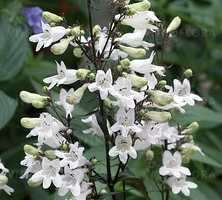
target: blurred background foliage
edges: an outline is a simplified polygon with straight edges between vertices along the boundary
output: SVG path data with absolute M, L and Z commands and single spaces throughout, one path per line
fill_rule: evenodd
M 191 163 L 199 188 L 193 191 L 190 198 L 178 197 L 171 196 L 172 199 L 210 200 L 222 200 L 222 133 L 222 66 L 222 0 L 152 0 L 153 9 L 166 27 L 173 17 L 179 15 L 183 21 L 183 25 L 173 36 L 163 49 L 160 38 L 156 38 L 158 57 L 157 61 L 165 64 L 168 68 L 169 77 L 182 77 L 183 70 L 188 67 L 193 69 L 194 73 L 192 80 L 194 90 L 204 97 L 205 101 L 202 105 L 189 108 L 186 114 L 176 116 L 177 121 L 185 125 L 195 120 L 201 124 L 201 128 L 195 136 L 196 140 L 206 155 L 205 157 L 195 154 Z M 25 138 L 27 131 L 20 127 L 19 119 L 24 116 L 37 116 L 38 112 L 34 111 L 30 106 L 25 105 L 19 101 L 18 96 L 20 90 L 25 90 L 42 92 L 42 78 L 55 73 L 55 64 L 51 61 L 58 60 L 64 60 L 67 65 L 75 68 L 81 61 L 75 59 L 71 52 L 55 58 L 48 50 L 43 51 L 37 55 L 33 52 L 33 48 L 28 41 L 28 36 L 32 33 L 20 11 L 25 6 L 39 6 L 44 10 L 48 10 L 65 16 L 70 24 L 81 23 L 86 24 L 85 0 L 0 0 L 0 109 L 0 156 L 7 167 L 11 169 L 10 183 L 17 191 L 11 198 L 0 192 L 0 199 L 25 200 L 33 200 L 42 199 L 57 200 L 61 199 L 53 194 L 53 189 L 49 191 L 44 191 L 40 189 L 31 189 L 18 177 L 23 173 L 18 163 L 24 158 L 23 145 L 29 141 Z M 160 199 L 149 179 L 151 175 L 148 170 L 149 163 L 142 154 L 139 161 L 131 162 L 128 173 L 133 177 L 126 181 L 130 184 L 128 198 L 130 200 L 145 200 L 147 192 L 155 200 Z M 97 138 L 83 135 L 80 131 L 84 128 L 80 121 L 82 117 L 91 111 L 96 105 L 91 95 L 87 95 L 75 111 L 76 118 L 73 122 L 75 133 L 88 147 L 87 153 L 88 157 L 96 156 L 98 160 L 103 160 L 102 141 Z M 109 0 L 94 0 L 94 11 L 96 23 L 106 25 L 109 18 Z M 147 37 L 153 39 L 151 32 Z M 134 178 L 137 174 L 140 178 Z M 108 195 L 105 199 L 109 199 Z

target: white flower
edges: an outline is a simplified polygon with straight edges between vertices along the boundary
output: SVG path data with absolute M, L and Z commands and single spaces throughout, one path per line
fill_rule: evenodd
M 134 134 L 135 132 L 139 132 L 142 130 L 136 125 L 135 124 L 135 113 L 134 109 L 131 109 L 126 112 L 124 109 L 119 109 L 118 113 L 117 111 L 117 117 L 116 115 L 117 122 L 110 128 L 112 133 L 120 131 L 123 137 L 127 137 L 127 136 L 131 130 Z
M 147 73 L 147 75 L 146 73 L 144 77 L 147 79 L 148 83 L 149 84 L 147 84 L 150 90 L 151 90 L 155 89 L 156 85 L 157 85 L 158 81 L 154 73 Z
M 116 81 L 114 86 L 113 87 L 110 91 L 110 92 L 113 96 L 117 98 L 118 102 L 116 103 L 120 106 L 118 107 L 135 108 L 135 101 L 138 102 L 142 101 L 144 98 L 144 93 L 142 92 L 140 93 L 133 90 L 132 89 L 132 84 L 130 79 L 129 78 L 119 77 Z
M 4 175 L 8 173 L 9 173 L 9 171 L 3 164 L 1 160 L 0 161 L 0 174 L 4 174 Z
M 1 178 L 0 183 L 0 190 L 2 190 L 8 194 L 9 195 L 14 192 L 14 189 L 10 187 L 7 185 L 8 181 L 8 179 L 6 175 L 8 172 L 9 174 L 9 170 L 5 167 L 1 161 L 0 159 L 0 174 Z
M 59 173 L 61 167 L 60 166 L 60 161 L 61 160 L 57 159 L 51 161 L 48 159 L 44 157 L 42 161 L 42 169 L 33 175 L 30 180 L 34 182 L 41 182 L 43 183 L 43 187 L 44 189 L 48 189 L 52 183 L 58 188 L 59 187 L 61 187 L 62 183 L 61 176 Z
M 174 88 L 168 86 L 169 92 L 170 93 L 173 95 L 174 99 L 174 100 L 177 104 L 181 106 L 185 106 L 187 104 L 191 106 L 195 105 L 195 101 L 202 101 L 202 98 L 195 94 L 191 93 L 191 89 L 190 82 L 188 79 L 184 79 L 183 83 L 176 79 L 174 81 Z
M 86 171 L 85 169 L 79 169 L 71 170 L 67 165 L 64 169 L 64 175 L 61 175 L 62 180 L 62 184 L 58 191 L 58 194 L 61 196 L 65 196 L 69 191 L 71 192 L 73 196 L 79 196 L 81 193 L 81 185 L 80 185 L 84 178 Z
M 131 70 L 141 74 L 144 74 L 145 76 L 145 77 L 152 73 L 156 72 L 157 73 L 161 76 L 164 76 L 165 68 L 163 66 L 159 66 L 152 64 L 155 54 L 153 51 L 150 56 L 150 58 L 146 59 L 132 60 L 130 63 L 130 68 Z
M 67 102 L 67 97 L 68 97 L 74 94 L 74 90 L 72 87 L 68 92 L 64 89 L 62 89 L 60 90 L 59 101 L 55 102 L 59 105 L 63 106 L 64 110 L 65 109 L 66 113 L 66 117 L 67 119 L 69 115 L 72 119 L 72 113 L 74 109 L 74 105 Z
M 142 12 L 138 12 L 132 16 L 127 16 L 123 19 L 121 23 L 125 25 L 128 25 L 134 28 L 135 29 L 142 29 L 142 30 L 146 29 L 150 30 L 154 32 L 159 28 L 151 23 L 157 22 L 161 22 L 160 21 L 156 16 L 154 12 L 150 11 L 140 11 Z M 117 20 L 119 16 L 117 14 L 116 18 Z
M 87 134 L 91 133 L 92 135 L 96 135 L 102 137 L 104 136 L 103 132 L 100 127 L 99 125 L 95 114 L 94 114 L 92 115 L 91 115 L 87 118 L 86 119 L 82 119 L 82 122 L 87 124 L 91 127 L 90 128 L 83 131 L 83 133 Z
M 165 151 L 163 155 L 163 165 L 159 170 L 160 175 L 163 176 L 168 176 L 166 175 L 172 176 L 176 176 L 174 177 L 179 178 L 183 176 L 183 175 L 190 176 L 191 174 L 190 170 L 188 168 L 181 166 L 182 162 L 181 155 L 179 152 L 175 152 L 172 156 L 172 153 L 169 151 Z
M 167 184 L 172 188 L 172 192 L 175 194 L 177 194 L 181 192 L 186 196 L 190 196 L 190 189 L 196 189 L 197 187 L 198 186 L 194 183 L 189 181 L 186 181 L 186 177 L 181 177 L 183 178 L 178 179 L 175 177 L 170 177 L 169 179 L 168 177 Z
M 100 70 L 97 71 L 96 78 L 96 82 L 92 83 L 88 86 L 88 88 L 90 92 L 95 92 L 95 91 L 99 90 L 101 99 L 103 99 L 104 100 L 108 95 L 110 88 L 111 90 L 113 80 L 111 71 L 110 69 L 105 73 L 104 71 Z
M 92 192 L 91 185 L 91 184 L 86 182 L 82 182 L 81 185 L 81 190 L 80 195 L 77 196 L 73 195 L 75 196 L 71 199 L 69 200 L 86 200 L 88 195 Z
M 141 46 L 145 48 L 145 49 L 149 49 L 149 48 L 154 46 L 155 45 L 144 41 L 143 40 L 144 38 L 147 30 L 146 29 L 142 30 L 144 29 L 139 30 L 135 29 L 133 33 L 127 33 L 122 36 L 116 40 L 121 43 L 126 44 L 132 47 L 137 47 Z
M 124 137 L 120 135 L 119 134 L 116 138 L 115 142 L 115 146 L 110 149 L 109 154 L 112 158 L 113 157 L 119 156 L 120 161 L 125 165 L 128 159 L 128 155 L 134 159 L 138 158 L 137 157 L 137 153 L 136 151 L 132 146 L 132 139 L 130 135 L 129 135 L 126 137 Z
M 68 85 L 73 83 L 79 80 L 76 75 L 77 70 L 71 69 L 66 69 L 66 67 L 63 61 L 62 60 L 61 64 L 60 64 L 56 62 L 57 66 L 57 72 L 58 74 L 54 76 L 50 77 L 44 79 L 43 82 L 47 84 L 50 84 L 48 88 L 49 90 L 53 88 L 53 87 L 57 85 L 58 86 L 64 84 L 64 85 Z
M 159 145 L 163 144 L 162 135 L 162 134 L 159 130 L 159 124 L 153 121 L 145 121 L 147 122 L 142 122 L 143 124 L 144 125 L 140 128 L 142 129 L 140 133 L 139 131 L 137 134 L 138 139 L 136 140 L 135 145 L 136 150 L 144 150 L 151 146 L 152 145 Z
M 20 162 L 21 165 L 27 167 L 27 169 L 26 169 L 24 174 L 20 177 L 21 179 L 28 178 L 29 174 L 31 173 L 35 173 L 41 170 L 41 164 L 40 160 L 36 159 L 32 155 L 26 154 L 25 159 Z
M 1 184 L 0 182 L 0 190 L 1 190 L 5 191 L 8 195 L 12 195 L 10 194 L 14 192 L 14 189 L 10 187 L 6 184 Z
M 48 113 L 42 113 L 40 116 L 40 124 L 38 125 L 33 129 L 31 131 L 27 136 L 27 138 L 34 136 L 38 136 L 38 143 L 41 145 L 45 144 L 53 148 L 57 148 L 63 144 L 66 140 L 65 139 L 60 133 L 60 131 L 65 130 L 66 128 L 62 123 L 53 117 Z
M 66 35 L 67 31 L 64 27 L 60 26 L 52 27 L 51 28 L 49 24 L 46 24 L 42 22 L 42 25 L 43 33 L 36 34 L 30 37 L 29 40 L 32 42 L 37 43 L 36 51 L 39 51 L 42 47 L 44 48 L 48 47 L 53 43 L 58 41 L 64 37 Z
M 69 166 L 71 170 L 82 166 L 86 164 L 87 162 L 87 160 L 83 155 L 84 148 L 83 147 L 79 147 L 79 143 L 77 142 L 74 144 L 70 144 L 69 147 L 70 148 L 69 152 L 65 153 L 67 152 L 56 151 L 56 155 L 60 158 L 62 159 L 60 163 L 61 167 Z

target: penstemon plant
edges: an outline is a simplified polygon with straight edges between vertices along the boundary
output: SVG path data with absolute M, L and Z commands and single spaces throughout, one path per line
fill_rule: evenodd
M 187 128 L 177 124 L 173 118 L 172 112 L 185 112 L 186 105 L 194 106 L 196 101 L 202 101 L 201 97 L 192 93 L 189 79 L 192 75 L 192 71 L 188 68 L 184 73 L 184 81 L 174 79 L 172 87 L 164 79 L 166 68 L 160 65 L 153 64 L 155 55 L 155 44 L 144 41 L 146 34 L 159 34 L 163 36 L 163 40 L 169 40 L 173 33 L 181 25 L 181 18 L 175 17 L 168 27 L 163 29 L 163 25 L 154 12 L 150 10 L 151 5 L 148 0 L 144 0 L 140 2 L 131 4 L 126 0 L 115 0 L 111 1 L 113 17 L 108 27 L 102 27 L 93 23 L 91 0 L 87 0 L 89 23 L 89 27 L 84 29 L 81 25 L 75 26 L 67 26 L 64 18 L 49 12 L 43 12 L 42 33 L 35 34 L 28 39 L 32 42 L 37 43 L 36 51 L 51 46 L 50 51 L 56 55 L 63 55 L 68 48 L 72 48 L 75 57 L 85 57 L 89 63 L 87 68 L 69 69 L 63 61 L 57 63 L 57 75 L 45 78 L 44 96 L 22 90 L 19 97 L 26 103 L 30 104 L 37 109 L 48 108 L 53 113 L 43 112 L 36 118 L 22 118 L 21 123 L 23 127 L 31 130 L 27 137 L 37 137 L 37 143 L 24 146 L 25 158 L 20 165 L 27 167 L 21 178 L 27 178 L 29 186 L 42 186 L 44 190 L 54 186 L 58 194 L 66 199 L 84 200 L 89 199 L 127 199 L 128 169 L 129 161 L 136 162 L 139 154 L 144 154 L 150 162 L 146 167 L 153 171 L 155 177 L 149 181 L 154 182 L 162 200 L 169 200 L 171 193 L 177 194 L 182 193 L 186 196 L 190 196 L 190 189 L 194 189 L 198 186 L 188 179 L 191 174 L 188 165 L 193 152 L 198 151 L 203 154 L 200 148 L 194 143 L 192 135 L 198 128 L 198 122 L 193 122 Z M 73 112 L 76 106 L 84 97 L 86 90 L 95 94 L 95 102 L 98 102 L 97 108 L 82 118 L 82 122 L 88 127 L 82 134 L 91 134 L 95 137 L 100 137 L 104 141 L 105 163 L 106 175 L 95 169 L 98 162 L 94 157 L 87 159 L 84 154 L 84 148 L 75 133 L 75 127 L 72 127 Z M 59 99 L 55 100 L 52 90 L 56 87 L 60 87 Z M 127 26 L 133 28 L 132 32 L 121 32 L 121 26 Z M 1 176 L 7 184 L 4 168 Z M 11 193 L 12 190 L 0 185 L 0 187 Z M 152 199 L 148 192 L 144 198 Z M 121 185 L 121 191 L 116 189 L 116 185 Z M 104 186 L 104 190 L 99 190 L 100 184 Z M 77 85 L 81 86 L 74 91 Z

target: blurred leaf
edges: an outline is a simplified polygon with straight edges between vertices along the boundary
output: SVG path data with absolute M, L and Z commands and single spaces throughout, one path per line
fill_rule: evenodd
M 201 128 L 213 128 L 218 126 L 222 124 L 222 114 L 214 111 L 208 108 L 201 106 L 198 105 L 193 107 L 189 106 L 188 106 L 185 108 L 186 112 L 185 114 L 177 113 L 175 114 L 174 119 L 175 119 L 177 123 L 179 123 L 183 125 L 186 125 L 194 121 L 197 121 L 200 125 Z
M 5 81 L 10 79 L 14 77 L 21 69 L 28 55 L 29 50 L 28 46 L 27 39 L 28 38 L 26 32 L 19 27 L 11 24 L 6 20 L 0 19 L 0 24 L 1 28 L 0 35 L 0 72 L 1 76 L 0 77 L 0 81 Z
M 17 105 L 17 104 L 16 100 L 15 100 L 8 96 L 2 91 L 0 91 L 0 103 L 1 107 L 0 118 L 0 129 L 2 129 L 9 121 L 13 116 L 15 112 Z
M 218 162 L 210 157 L 206 155 L 204 156 L 199 153 L 195 153 L 194 155 L 193 153 L 192 160 L 207 164 L 214 167 L 221 168 L 222 168 L 222 164 Z

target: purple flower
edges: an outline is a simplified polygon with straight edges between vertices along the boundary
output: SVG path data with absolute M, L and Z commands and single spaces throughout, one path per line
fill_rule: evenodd
M 23 14 L 25 17 L 29 26 L 32 28 L 33 33 L 41 33 L 42 31 L 41 21 L 43 20 L 42 16 L 42 12 L 43 12 L 41 8 L 37 7 L 24 7 L 23 10 Z

